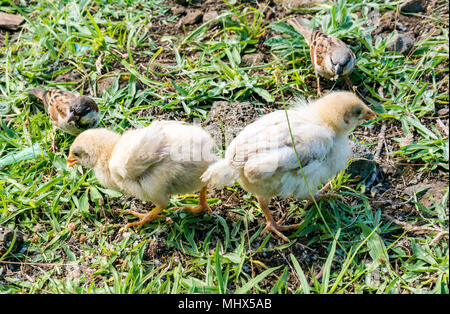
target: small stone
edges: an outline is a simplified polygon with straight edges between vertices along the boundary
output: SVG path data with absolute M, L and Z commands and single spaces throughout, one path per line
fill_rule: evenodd
M 25 21 L 24 17 L 23 17 L 19 15 L 0 12 L 0 28 L 2 28 L 10 30 L 17 30 L 20 25 L 21 24 Z
M 115 79 L 116 78 L 109 76 L 111 77 L 105 77 L 98 79 L 97 84 L 97 93 L 98 95 L 102 95 L 104 93 L 102 92 L 109 89 L 113 86 Z
M 115 70 L 100 76 L 98 76 L 96 83 L 97 91 L 97 95 L 101 96 L 105 90 L 106 91 L 112 88 L 116 79 L 119 74 L 120 76 L 120 72 L 119 70 Z M 123 81 L 123 78 L 119 78 L 120 81 Z
M 256 64 L 261 63 L 264 59 L 264 55 L 260 53 L 255 53 L 251 54 L 245 54 L 242 58 L 242 63 L 246 64 L 244 65 L 252 66 Z
M 440 116 L 444 116 L 448 114 L 449 113 L 449 109 L 447 108 L 443 108 L 439 110 L 438 111 L 438 115 Z
M 375 169 L 376 163 L 373 159 L 373 155 L 371 151 L 364 145 L 358 142 L 351 142 L 352 155 L 351 160 L 347 168 L 346 172 L 350 174 L 353 178 L 360 178 L 363 180 L 369 177 L 369 176 Z
M 186 8 L 185 8 L 181 6 L 175 6 L 177 7 L 172 7 L 171 11 L 173 15 L 180 15 L 185 13 L 186 12 Z
M 197 23 L 201 21 L 203 17 L 203 14 L 201 10 L 197 9 L 197 10 L 190 11 L 180 20 L 180 24 L 183 25 L 192 25 Z
M 187 6 L 189 4 L 189 0 L 175 0 L 175 4 L 176 3 L 180 5 Z
M 402 147 L 409 145 L 410 145 L 414 142 L 413 141 L 414 138 L 412 133 L 408 133 L 406 136 L 402 137 L 402 138 L 399 143 L 399 146 Z
M 32 12 L 30 16 L 31 19 L 34 19 L 35 17 L 40 16 L 41 12 L 40 10 L 36 10 Z
M 325 0 L 274 0 L 275 3 L 280 4 L 289 9 L 293 9 L 310 8 L 315 6 L 318 4 L 325 2 Z
M 376 30 L 374 30 L 373 34 L 380 34 L 386 31 L 391 31 L 395 28 L 392 27 L 392 21 L 396 20 L 395 13 L 394 11 L 389 11 L 381 15 L 378 19 L 378 17 L 374 20 L 373 21 L 373 25 L 376 26 Z
M 422 0 L 406 0 L 399 6 L 400 13 L 413 13 L 424 12 L 426 11 Z
M 65 265 L 65 271 L 66 277 L 70 280 L 72 280 L 79 277 L 81 275 L 81 271 L 79 265 L 75 262 L 70 262 Z
M 414 44 L 414 39 L 407 35 L 403 34 L 397 34 L 387 45 L 387 47 L 386 47 L 388 51 L 395 51 L 399 53 L 406 54 L 410 51 Z
M 216 11 L 210 11 L 206 12 L 203 16 L 203 23 L 204 23 L 215 18 L 219 16 L 218 12 Z
M 24 242 L 24 235 L 21 231 L 15 230 L 10 229 L 0 225 L 0 255 L 6 252 L 11 248 L 10 252 L 14 253 L 20 251 Z M 15 236 L 15 240 L 12 249 L 11 246 L 13 242 Z

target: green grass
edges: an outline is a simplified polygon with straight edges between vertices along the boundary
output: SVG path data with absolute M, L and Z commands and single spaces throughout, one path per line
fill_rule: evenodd
M 227 189 L 226 195 L 238 195 L 240 204 L 230 208 L 222 206 L 226 199 L 209 198 L 211 207 L 228 209 L 197 216 L 168 209 L 165 213 L 173 223 L 159 221 L 119 235 L 118 231 L 129 218 L 121 215 L 133 200 L 99 185 L 92 171 L 66 168 L 65 161 L 73 136 L 57 132 L 58 152 L 50 152 L 53 128 L 44 108 L 23 94 L 24 89 L 42 85 L 74 90 L 94 97 L 103 113 L 101 125 L 121 132 L 127 128 L 148 126 L 154 118 L 150 113 L 155 106 L 163 113 L 180 112 L 186 121 L 206 118 L 212 103 L 219 100 L 248 101 L 259 107 L 283 108 L 283 97 L 316 97 L 312 83 L 315 79 L 306 42 L 282 20 L 266 23 L 267 12 L 252 1 L 220 2 L 224 9 L 215 20 L 184 28 L 183 32 L 161 36 L 151 25 L 161 25 L 174 30 L 179 18 L 172 15 L 169 4 L 161 0 L 71 1 L 0 1 L 0 10 L 24 15 L 27 21 L 17 32 L 1 32 L 0 53 L 0 224 L 26 233 L 29 237 L 23 251 L 0 254 L 0 293 L 448 293 L 448 237 L 435 238 L 442 231 L 448 231 L 448 191 L 427 208 L 418 198 L 428 190 L 416 191 L 408 209 L 401 212 L 403 226 L 386 217 L 386 207 L 374 202 L 364 183 L 353 181 L 344 171 L 332 180 L 333 189 L 346 197 L 346 202 L 335 200 L 321 201 L 318 208 L 303 210 L 301 202 L 288 201 L 282 203 L 289 215 L 301 219 L 302 225 L 289 236 L 291 242 L 283 244 L 269 235 L 261 235 L 263 216 L 254 198 L 236 186 Z M 303 10 L 313 16 L 311 23 L 349 42 L 358 59 L 357 67 L 350 78 L 381 117 L 366 130 L 376 130 L 383 122 L 398 133 L 391 135 L 393 145 L 411 134 L 412 140 L 404 145 L 398 144 L 384 157 L 399 163 L 418 164 L 413 170 L 428 177 L 439 176 L 448 181 L 448 136 L 435 126 L 436 110 L 448 105 L 448 92 L 441 88 L 448 80 L 448 18 L 433 12 L 425 18 L 442 32 L 438 35 L 420 37 L 409 55 L 405 56 L 385 50 L 392 36 L 372 38 L 372 28 L 365 24 L 372 9 L 382 14 L 397 9 L 399 1 L 386 4 L 380 1 L 348 1 Z M 241 63 L 244 55 L 260 52 L 269 56 L 268 62 L 252 65 Z M 98 94 L 97 83 L 108 76 L 115 79 L 110 88 Z M 193 198 L 173 196 L 171 206 L 189 205 Z M 374 151 L 376 134 L 372 134 L 365 142 Z M 13 268 L 13 263 L 22 263 L 25 276 Z M 320 279 L 314 278 L 322 268 Z

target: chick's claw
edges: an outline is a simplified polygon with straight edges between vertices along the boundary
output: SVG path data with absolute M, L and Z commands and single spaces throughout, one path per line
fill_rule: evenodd
M 314 197 L 315 201 L 317 202 L 323 199 L 332 198 L 336 198 L 342 201 L 344 201 L 344 199 L 341 195 L 333 193 L 328 193 L 326 194 L 321 194 L 317 195 L 317 193 Z M 305 205 L 304 210 L 310 209 L 308 208 L 312 206 L 313 202 L 314 204 L 313 200 L 308 200 L 307 204 Z
M 270 231 L 272 232 L 284 240 L 284 241 L 289 242 L 289 239 L 280 232 L 292 229 L 297 228 L 301 225 L 300 224 L 288 225 L 280 225 L 274 221 L 274 220 L 270 211 L 268 207 L 268 199 L 264 197 L 260 196 L 257 197 L 260 207 L 265 215 L 266 221 L 266 227 L 263 229 L 262 234 L 263 234 Z M 283 220 L 282 218 L 281 221 Z
M 207 205 L 206 206 L 202 205 L 198 205 L 193 207 L 187 206 L 183 207 L 182 209 L 190 212 L 194 214 L 200 213 L 204 211 L 208 210 L 209 214 L 210 213 L 212 212 L 211 208 Z
M 182 207 L 181 208 L 194 214 L 200 213 L 204 211 L 208 210 L 209 213 L 212 213 L 212 211 L 207 202 L 207 200 L 206 187 L 203 187 L 199 194 L 199 205 L 192 207 L 188 206 Z M 174 209 L 176 210 L 180 208 L 181 207 L 176 207 Z
M 134 226 L 141 225 L 148 223 L 156 219 L 158 219 L 167 218 L 164 216 L 158 214 L 162 210 L 158 207 L 155 207 L 152 211 L 146 214 L 144 214 L 129 210 L 125 210 L 124 213 L 126 214 L 130 214 L 139 218 L 141 219 L 137 222 L 129 223 L 125 226 L 125 229 L 127 229 Z
M 263 229 L 262 234 L 264 234 L 270 231 L 282 239 L 286 242 L 290 241 L 286 236 L 281 233 L 281 231 L 284 231 L 297 228 L 302 224 L 286 225 L 279 225 L 273 221 L 268 221 L 265 228 Z

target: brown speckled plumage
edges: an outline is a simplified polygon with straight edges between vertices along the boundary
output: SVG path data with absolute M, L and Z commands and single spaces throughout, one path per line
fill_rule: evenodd
M 321 95 L 319 78 L 317 74 L 328 79 L 333 80 L 340 78 L 344 78 L 349 86 L 352 87 L 347 77 L 353 70 L 356 60 L 354 53 L 351 50 L 343 41 L 331 35 L 323 33 L 319 28 L 312 29 L 299 19 L 293 18 L 286 21 L 299 32 L 302 34 L 310 47 L 310 51 L 311 61 L 317 77 L 318 90 L 318 94 Z
M 46 90 L 42 88 L 35 88 L 24 92 L 38 98 L 42 101 L 54 127 L 72 135 L 76 135 L 87 129 L 95 127 L 98 124 L 100 116 L 98 107 L 94 100 L 86 96 L 79 96 L 73 93 L 56 89 L 50 89 Z M 55 143 L 53 139 L 52 150 L 55 151 Z

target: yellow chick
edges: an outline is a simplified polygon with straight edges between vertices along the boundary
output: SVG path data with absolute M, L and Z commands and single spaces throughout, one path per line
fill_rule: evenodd
M 127 224 L 125 228 L 144 224 L 158 218 L 163 218 L 159 213 L 166 207 L 172 194 L 183 194 L 190 193 L 200 190 L 198 206 L 183 208 L 194 213 L 210 210 L 206 200 L 206 184 L 201 181 L 200 176 L 216 158 L 213 151 L 214 141 L 208 133 L 198 126 L 188 125 L 175 121 L 158 121 L 145 128 L 129 130 L 121 134 L 105 129 L 89 129 L 78 135 L 71 146 L 67 162 L 69 167 L 79 163 L 84 167 L 93 168 L 99 182 L 106 187 L 143 200 L 153 202 L 155 208 L 147 214 L 143 214 L 128 210 L 124 212 L 138 217 L 139 221 Z
M 247 126 L 230 144 L 225 153 L 225 158 L 211 165 L 202 176 L 202 180 L 217 188 L 233 184 L 237 180 L 243 189 L 255 195 L 264 214 L 267 222 L 264 232 L 271 231 L 286 241 L 289 241 L 280 231 L 296 228 L 300 225 L 283 226 L 276 223 L 273 219 L 268 206 L 270 198 L 277 196 L 284 198 L 293 197 L 299 199 L 312 200 L 311 193 L 315 193 L 319 185 L 325 183 L 345 167 L 350 155 L 351 151 L 348 135 L 351 130 L 360 124 L 362 120 L 372 119 L 376 117 L 375 113 L 370 109 L 354 94 L 350 92 L 333 92 L 311 103 L 299 104 L 288 110 L 279 110 L 263 116 Z M 315 200 L 331 196 L 322 194 L 322 190 L 314 195 Z

